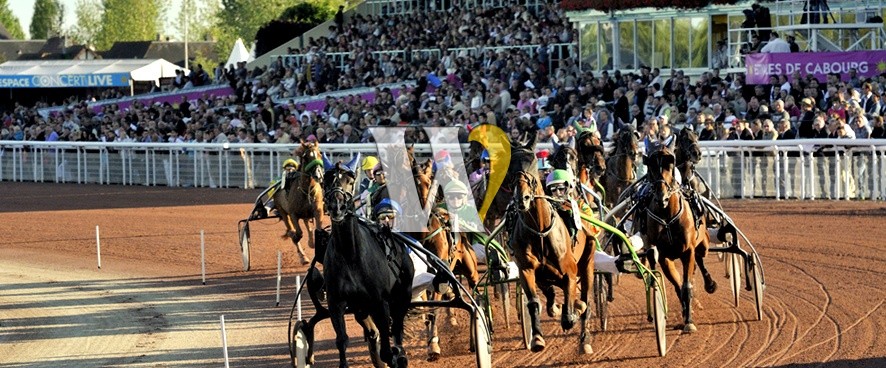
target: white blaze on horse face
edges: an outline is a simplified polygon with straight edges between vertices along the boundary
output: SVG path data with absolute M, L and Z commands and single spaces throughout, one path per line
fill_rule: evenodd
M 455 171 L 457 172 L 458 176 L 457 180 L 461 182 L 466 188 L 471 188 L 468 178 L 465 162 L 458 140 L 459 127 L 426 127 L 425 130 L 428 134 L 434 157 L 444 150 L 448 152 Z M 480 218 L 474 197 L 472 191 L 468 190 L 466 201 L 463 206 L 459 208 L 454 207 L 453 199 L 455 196 L 448 192 L 444 189 L 444 198 L 446 201 L 448 209 L 456 214 L 458 221 L 453 221 L 453 230 L 456 232 L 471 232 L 483 229 L 483 224 Z M 442 188 L 446 188 L 453 178 L 446 176 L 438 176 L 437 180 Z M 462 225 L 467 225 L 467 228 L 462 228 Z M 456 212 L 452 209 L 456 208 Z

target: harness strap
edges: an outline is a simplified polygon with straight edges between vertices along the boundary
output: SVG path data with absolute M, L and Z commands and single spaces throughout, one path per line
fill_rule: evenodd
M 318 165 L 322 165 L 323 163 L 324 162 L 320 159 L 315 159 L 310 162 L 302 167 L 302 172 L 308 173 L 309 172 L 315 167 Z

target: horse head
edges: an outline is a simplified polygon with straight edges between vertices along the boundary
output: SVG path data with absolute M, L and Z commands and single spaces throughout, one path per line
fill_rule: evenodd
M 666 207 L 671 197 L 680 189 L 676 183 L 674 173 L 676 161 L 676 156 L 674 152 L 674 137 L 671 137 L 666 140 L 661 142 L 654 141 L 646 143 L 649 150 L 648 155 L 643 159 L 648 168 L 648 174 L 653 191 L 662 204 L 662 207 Z
M 630 158 L 636 159 L 639 154 L 639 138 L 637 133 L 632 126 L 628 126 L 620 131 L 616 140 L 616 149 L 614 153 L 628 156 Z
M 517 208 L 522 211 L 528 210 L 531 206 L 531 202 L 539 195 L 543 194 L 541 181 L 538 176 L 537 162 L 535 153 L 536 139 L 534 133 L 525 145 L 512 149 L 510 163 L 507 176 L 510 180 L 510 187 L 513 188 L 513 201 L 517 204 Z
M 606 169 L 605 150 L 600 139 L 591 132 L 582 132 L 576 142 L 578 157 L 578 162 L 579 166 L 583 166 L 589 168 L 597 178 L 605 173 Z
M 314 142 L 309 142 L 301 141 L 300 146 L 296 148 L 293 155 L 299 157 L 301 162 L 303 172 L 309 173 L 316 180 L 320 181 L 323 179 L 325 167 L 323 157 L 320 152 L 319 145 Z
M 698 142 L 698 135 L 690 129 L 684 128 L 677 134 L 677 146 L 676 155 L 679 163 L 688 162 L 694 164 L 698 163 L 701 157 L 701 151 Z
M 356 174 L 348 165 L 338 162 L 333 169 L 325 173 L 323 179 L 323 189 L 326 194 L 324 199 L 326 204 L 325 208 L 332 221 L 337 223 L 343 221 L 353 210 L 353 194 L 356 181 Z

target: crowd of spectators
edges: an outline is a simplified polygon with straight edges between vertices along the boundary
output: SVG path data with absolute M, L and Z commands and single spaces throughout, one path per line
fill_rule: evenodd
M 214 67 L 214 79 L 200 65 L 189 75 L 176 77 L 175 87 L 185 88 L 211 83 L 230 83 L 236 92 L 229 97 L 174 103 L 136 103 L 124 110 L 113 104 L 93 112 L 84 101 L 68 101 L 62 113 L 45 117 L 37 113 L 36 107 L 17 106 L 0 115 L 0 140 L 257 143 L 293 143 L 301 139 L 327 143 L 371 142 L 368 126 L 401 125 L 410 126 L 409 140 L 426 143 L 427 137 L 419 128 L 425 126 L 453 126 L 463 128 L 463 140 L 470 129 L 484 123 L 500 125 L 515 140 L 536 133 L 541 142 L 555 141 L 568 144 L 579 129 L 594 128 L 603 140 L 610 140 L 618 130 L 630 125 L 647 137 L 664 138 L 685 126 L 698 131 L 701 140 L 815 138 L 884 138 L 883 118 L 886 114 L 886 74 L 867 80 L 850 71 L 849 75 L 830 75 L 822 82 L 808 75 L 774 75 L 766 85 L 746 85 L 742 73 L 721 75 L 718 68 L 692 79 L 677 69 L 662 77 L 659 68 L 647 67 L 629 71 L 580 71 L 574 53 L 551 64 L 550 55 L 537 49 L 515 48 L 481 52 L 446 52 L 452 46 L 498 46 L 532 44 L 540 47 L 557 42 L 574 42 L 575 36 L 560 9 L 548 4 L 535 14 L 520 6 L 499 10 L 481 9 L 466 11 L 455 8 L 437 15 L 422 15 L 407 19 L 392 17 L 354 17 L 341 27 L 332 29 L 328 37 L 310 42 L 310 61 L 296 66 L 280 59 L 264 69 L 248 70 L 244 63 L 228 68 Z M 292 100 L 297 97 L 362 86 L 374 86 L 393 83 L 397 88 L 377 88 L 375 99 L 371 103 L 355 95 L 326 99 L 324 108 L 314 111 Z M 440 48 L 440 56 L 407 60 L 370 51 L 404 47 Z M 342 71 L 324 54 L 344 49 L 353 50 L 355 56 Z

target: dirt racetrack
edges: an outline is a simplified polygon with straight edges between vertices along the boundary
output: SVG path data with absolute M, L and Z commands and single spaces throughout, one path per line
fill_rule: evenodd
M 283 225 L 272 220 L 252 224 L 253 271 L 243 273 L 237 240 L 236 221 L 247 216 L 259 191 L 1 182 L 0 187 L 0 341 L 0 367 L 223 367 L 219 315 L 225 316 L 231 367 L 288 367 L 287 322 L 295 294 L 295 277 L 306 269 L 297 265 L 291 242 L 281 239 Z M 610 304 L 609 331 L 602 332 L 592 323 L 594 355 L 578 356 L 577 329 L 563 333 L 556 321 L 543 316 L 548 349 L 536 355 L 523 350 L 519 329 L 514 321 L 508 330 L 500 318 L 495 318 L 494 367 L 661 366 L 739 367 L 776 366 L 886 367 L 886 296 L 882 275 L 886 261 L 886 203 L 866 202 L 745 200 L 724 202 L 724 207 L 757 246 L 765 268 L 767 285 L 763 321 L 754 321 L 753 294 L 744 290 L 739 308 L 734 308 L 723 264 L 710 255 L 707 262 L 721 288 L 710 296 L 697 287 L 695 294 L 704 308 L 694 313 L 699 332 L 687 336 L 671 328 L 667 333 L 668 356 L 657 358 L 652 324 L 646 321 L 641 281 L 624 275 Z M 443 357 L 436 363 L 426 363 L 419 321 L 410 322 L 413 333 L 407 345 L 412 367 L 473 367 L 473 356 L 468 350 L 466 317 L 460 327 L 443 327 Z M 338 365 L 330 323 L 318 325 L 317 367 Z M 353 366 L 366 367 L 370 364 L 359 329 L 351 323 L 349 361 Z M 284 274 L 280 307 L 275 307 L 276 249 L 284 250 Z M 673 289 L 668 285 L 669 328 L 679 321 L 679 306 Z M 200 231 L 205 230 L 207 283 L 200 284 Z M 101 230 L 102 269 L 96 267 L 95 226 Z M 306 305 L 304 316 L 313 315 Z

